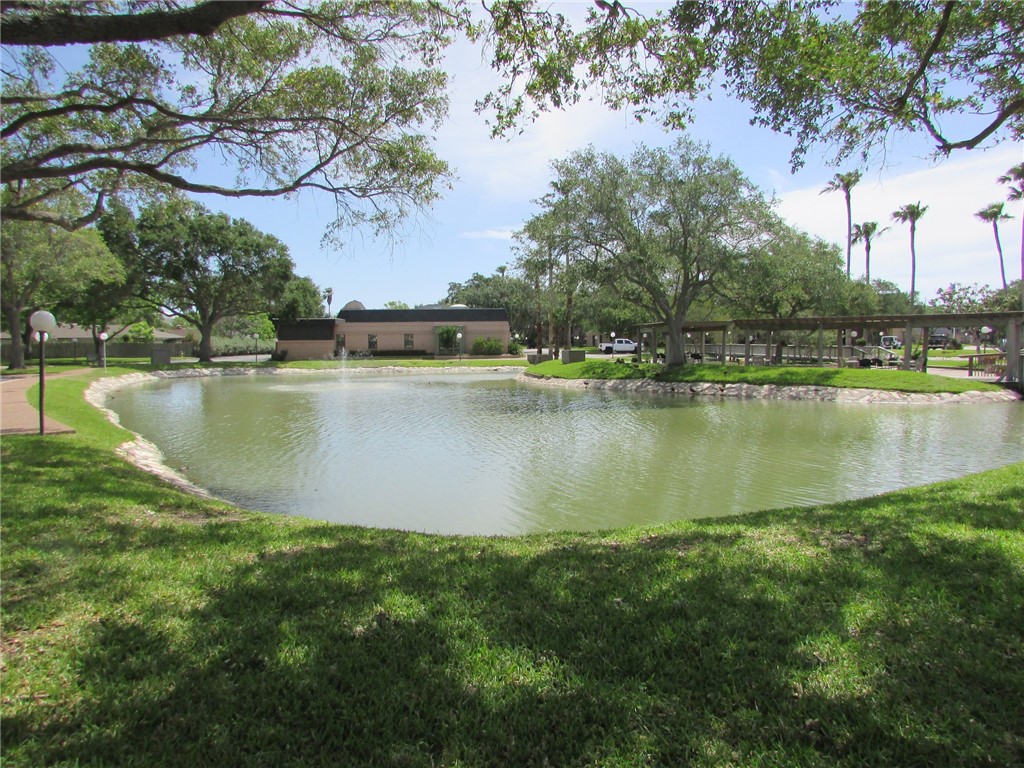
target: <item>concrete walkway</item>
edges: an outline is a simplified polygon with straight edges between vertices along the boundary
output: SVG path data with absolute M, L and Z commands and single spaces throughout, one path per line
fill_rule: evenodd
M 25 434 L 39 434 L 39 420 L 38 401 L 30 402 L 27 395 L 28 390 L 40 380 L 37 374 L 0 377 L 0 435 Z M 75 430 L 45 415 L 44 422 L 45 434 L 72 434 Z M 88 369 L 74 369 L 46 375 L 46 380 L 84 374 Z

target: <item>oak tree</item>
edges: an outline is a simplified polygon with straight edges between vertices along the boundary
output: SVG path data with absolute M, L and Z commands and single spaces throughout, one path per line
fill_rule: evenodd
M 138 220 L 138 243 L 150 280 L 145 296 L 148 301 L 196 328 L 200 335 L 198 358 L 208 362 L 212 356 L 212 337 L 214 325 L 225 317 L 268 312 L 281 297 L 292 276 L 293 264 L 283 243 L 271 235 L 260 232 L 249 222 L 210 212 L 198 204 L 184 199 L 172 199 L 143 209 Z
M 564 231 L 576 241 L 584 269 L 593 282 L 612 288 L 620 297 L 639 306 L 667 328 L 666 362 L 670 365 L 683 364 L 683 324 L 694 301 L 709 292 L 735 261 L 746 258 L 763 239 L 771 215 L 770 206 L 760 191 L 726 158 L 713 156 L 705 145 L 681 138 L 670 149 L 639 148 L 626 160 L 590 148 L 572 154 L 568 159 L 552 163 L 555 175 L 544 213 L 566 223 Z
M 25 354 L 26 321 L 31 311 L 38 308 L 55 308 L 60 302 L 86 296 L 91 286 L 120 283 L 123 278 L 122 266 L 109 251 L 94 227 L 71 233 L 47 223 L 3 220 L 0 241 L 0 302 L 5 326 L 11 337 L 10 368 L 24 368 Z

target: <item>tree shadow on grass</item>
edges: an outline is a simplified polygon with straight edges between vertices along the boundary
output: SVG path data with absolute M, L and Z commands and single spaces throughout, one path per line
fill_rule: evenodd
M 155 476 L 140 472 L 126 461 L 108 452 L 70 441 L 53 442 L 52 439 L 20 437 L 15 450 L 8 444 L 3 452 L 4 502 L 8 509 L 21 515 L 45 518 L 62 513 L 80 515 L 86 518 L 99 511 L 109 509 L 112 501 L 154 509 L 190 510 L 198 514 L 202 510 L 207 517 L 230 511 L 230 505 L 213 503 L 195 496 L 173 493 L 167 484 Z M 40 501 L 39 488 L 46 488 L 45 498 Z
M 151 617 L 113 614 L 99 618 L 74 653 L 76 704 L 61 716 L 20 715 L 4 722 L 6 746 L 35 761 L 196 765 L 392 765 L 797 764 L 966 764 L 989 758 L 1006 765 L 1024 759 L 1019 703 L 1022 699 L 1020 598 L 1024 577 L 1006 550 L 981 537 L 893 536 L 878 528 L 869 536 L 821 516 L 793 542 L 767 525 L 697 524 L 622 540 L 583 535 L 572 540 L 455 540 L 369 531 L 295 530 L 240 560 L 229 523 L 218 527 L 231 565 L 196 608 L 171 625 Z
M 68 683 L 62 702 L 4 709 L 4 750 L 12 764 L 285 765 L 685 765 L 689 764 L 906 765 L 1020 764 L 1024 759 L 1024 730 L 1018 702 L 1024 700 L 1024 579 L 1019 558 L 1022 491 L 1019 472 L 996 493 L 951 497 L 949 486 L 826 507 L 620 533 L 514 539 L 455 539 L 321 525 L 225 520 L 201 525 L 169 508 L 177 494 L 76 451 L 67 451 L 78 487 L 12 513 L 27 516 L 14 542 L 42 537 L 64 557 L 75 547 L 104 547 L 116 555 L 102 572 L 67 570 L 61 581 L 23 589 L 24 603 L 74 594 L 87 605 L 109 606 L 87 619 L 74 647 L 48 651 L 65 653 Z M 107 494 L 132 508 L 156 504 L 156 525 L 112 516 L 98 500 Z M 72 522 L 61 505 L 78 497 Z M 211 516 L 219 507 L 195 502 Z

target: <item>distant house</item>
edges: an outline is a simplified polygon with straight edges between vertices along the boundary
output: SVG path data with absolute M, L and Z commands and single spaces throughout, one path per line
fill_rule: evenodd
M 377 355 L 453 355 L 469 353 L 476 338 L 490 338 L 499 340 L 502 350 L 507 349 L 510 341 L 510 329 L 506 310 L 469 308 L 463 305 L 443 305 L 413 309 L 389 310 L 367 309 L 359 301 L 351 301 L 333 318 L 310 318 L 289 322 L 277 321 L 277 354 L 290 359 L 321 359 L 341 356 L 343 350 L 352 355 L 372 354 Z
M 57 328 L 48 337 L 50 341 L 66 341 L 93 342 L 93 329 L 88 326 L 82 326 L 75 324 L 58 323 Z M 185 329 L 173 328 L 168 329 L 156 328 L 154 332 L 154 340 L 158 342 L 166 342 L 180 341 L 187 338 L 189 332 Z M 126 326 L 119 324 L 113 324 L 108 326 L 106 331 L 111 339 L 117 339 L 123 332 Z M 6 330 L 0 333 L 0 340 L 9 341 L 11 336 Z

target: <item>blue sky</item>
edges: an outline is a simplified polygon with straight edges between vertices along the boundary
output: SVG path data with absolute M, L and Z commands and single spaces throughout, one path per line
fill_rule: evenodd
M 625 114 L 612 112 L 596 101 L 584 102 L 566 111 L 549 113 L 509 139 L 491 139 L 485 117 L 474 112 L 474 104 L 495 82 L 478 49 L 462 43 L 449 53 L 447 68 L 451 77 L 451 117 L 436 135 L 436 149 L 454 168 L 457 179 L 441 201 L 408 222 L 397 242 L 379 241 L 355 231 L 342 249 L 321 249 L 320 238 L 333 214 L 332 201 L 307 193 L 294 200 L 241 201 L 204 197 L 206 206 L 248 219 L 288 244 L 298 273 L 334 290 L 334 311 L 353 298 L 374 309 L 393 299 L 412 305 L 437 302 L 445 296 L 449 282 L 467 280 L 475 271 L 486 275 L 513 260 L 511 234 L 539 209 L 531 202 L 547 192 L 551 162 L 588 145 L 626 156 L 638 145 L 666 146 L 678 136 L 652 123 L 638 124 Z M 905 203 L 919 202 L 930 207 L 918 226 L 918 291 L 926 300 L 951 282 L 999 285 L 999 268 L 991 227 L 975 219 L 974 211 L 1005 198 L 1005 189 L 995 179 L 1024 158 L 1022 145 L 1005 143 L 984 151 L 962 152 L 938 163 L 929 157 L 931 145 L 926 138 L 900 138 L 889 147 L 884 162 L 865 169 L 852 198 L 854 223 L 874 220 L 892 228 L 872 243 L 872 277 L 888 279 L 909 291 L 909 227 L 890 222 L 890 213 Z M 824 150 L 812 149 L 804 168 L 794 175 L 789 171 L 790 140 L 751 125 L 744 105 L 720 98 L 702 103 L 689 134 L 731 158 L 751 180 L 778 200 L 778 209 L 793 225 L 845 247 L 846 211 L 841 193 L 819 194 L 837 170 L 852 170 L 853 164 L 837 168 L 825 164 Z M 1013 219 L 1000 227 L 1009 280 L 1020 277 L 1021 204 L 1006 206 Z M 854 275 L 863 274 L 862 246 L 853 246 Z

